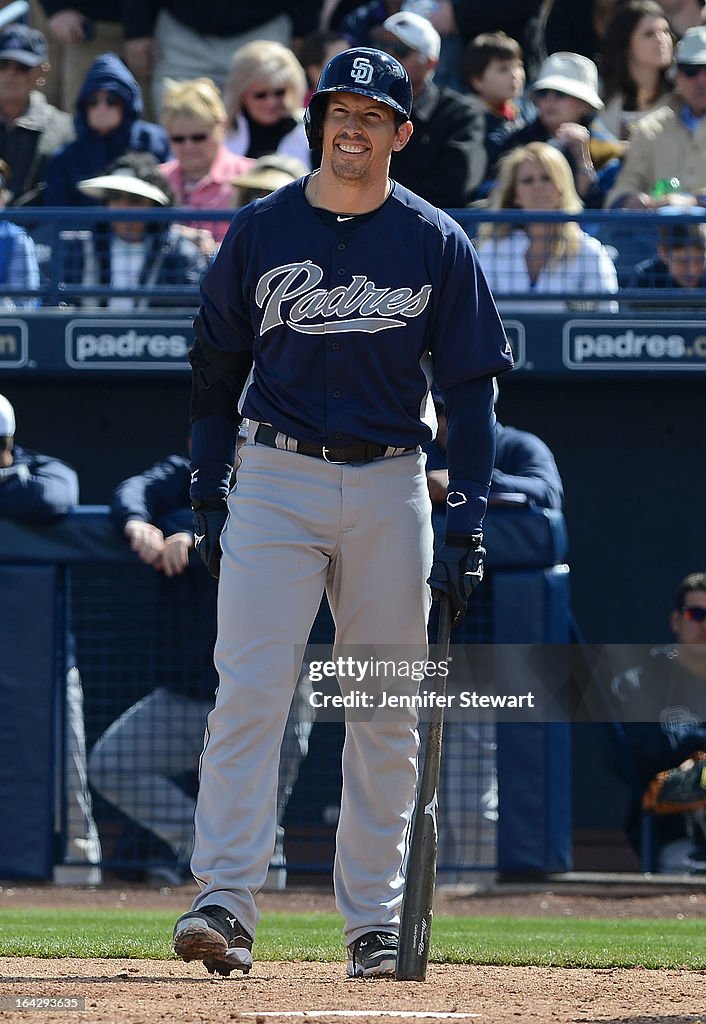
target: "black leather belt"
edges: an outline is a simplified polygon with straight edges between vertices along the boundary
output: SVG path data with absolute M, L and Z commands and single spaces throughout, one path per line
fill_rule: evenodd
M 369 462 L 386 456 L 389 450 L 389 446 L 370 442 L 363 442 L 354 445 L 339 447 L 330 447 L 292 439 L 290 438 L 285 449 L 276 443 L 277 436 L 281 433 L 275 427 L 265 424 L 260 424 L 256 429 L 254 437 L 255 443 L 271 447 L 294 452 L 312 457 L 319 458 L 331 463 L 344 463 Z M 415 448 L 396 449 L 401 453 L 415 450 Z

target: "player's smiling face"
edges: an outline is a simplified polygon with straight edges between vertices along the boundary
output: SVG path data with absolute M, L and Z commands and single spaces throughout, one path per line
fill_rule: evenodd
M 386 104 L 359 94 L 343 92 L 330 94 L 323 125 L 323 154 L 337 178 L 350 181 L 377 180 L 378 176 L 387 177 L 390 153 L 403 148 L 411 134 L 412 127 L 409 121 L 396 130 L 394 111 Z

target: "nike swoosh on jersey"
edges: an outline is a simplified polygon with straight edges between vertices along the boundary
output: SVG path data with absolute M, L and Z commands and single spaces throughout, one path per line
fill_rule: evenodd
M 337 220 L 338 222 L 342 222 L 354 219 L 354 215 L 352 216 L 343 216 L 337 215 Z

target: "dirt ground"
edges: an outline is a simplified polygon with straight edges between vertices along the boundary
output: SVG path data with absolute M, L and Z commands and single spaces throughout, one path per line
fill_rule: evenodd
M 425 984 L 345 979 L 344 964 L 256 962 L 248 978 L 211 979 L 200 964 L 128 960 L 20 959 L 0 958 L 0 1021 L 71 1022 L 78 1024 L 149 1024 L 166 1021 L 277 1024 L 306 1019 L 327 1024 L 350 1021 L 368 1024 L 399 1020 L 475 1020 L 485 1024 L 706 1024 L 706 972 L 675 971 L 502 968 L 430 964 Z M 437 892 L 435 915 L 449 914 L 601 917 L 706 918 L 706 892 L 696 885 L 692 890 L 656 891 L 638 889 L 628 894 L 600 895 L 542 888 L 471 895 L 462 890 Z M 121 907 L 174 909 L 175 917 L 188 907 L 193 891 L 189 887 L 151 891 L 140 887 L 118 886 L 91 890 L 0 885 L 0 913 L 4 907 Z M 325 889 L 292 889 L 260 896 L 261 910 L 333 910 L 333 896 Z M 11 996 L 85 999 L 85 1009 L 8 1009 Z

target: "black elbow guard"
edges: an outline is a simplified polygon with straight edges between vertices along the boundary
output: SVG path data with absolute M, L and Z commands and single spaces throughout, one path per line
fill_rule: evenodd
M 192 368 L 191 413 L 191 422 L 212 415 L 222 416 L 238 426 L 243 418 L 238 410 L 238 402 L 252 365 L 252 355 L 247 352 L 224 352 L 205 338 L 199 316 L 194 320 L 195 342 L 188 354 L 190 364 Z

